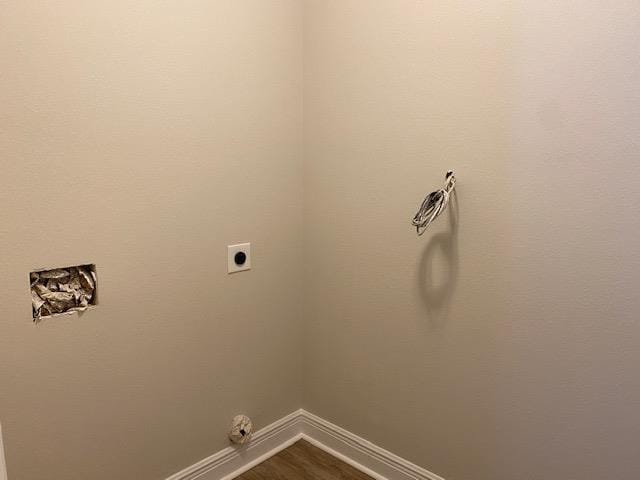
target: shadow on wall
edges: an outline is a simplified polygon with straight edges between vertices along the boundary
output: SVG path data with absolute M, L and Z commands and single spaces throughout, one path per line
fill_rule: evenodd
M 456 288 L 458 276 L 458 227 L 459 213 L 457 196 L 454 190 L 446 213 L 449 223 L 447 231 L 435 234 L 429 240 L 423 252 L 419 266 L 418 285 L 421 297 L 433 326 L 441 326 L 447 318 L 451 299 Z M 439 255 L 442 259 L 445 266 L 440 276 L 434 272 L 434 261 Z

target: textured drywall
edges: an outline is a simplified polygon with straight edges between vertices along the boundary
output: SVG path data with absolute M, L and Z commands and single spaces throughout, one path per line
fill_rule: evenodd
M 300 318 L 298 265 L 301 248 L 301 117 L 302 113 L 301 4 L 296 1 L 28 1 L 15 0 L 0 3 L 0 409 L 9 478 L 17 480 L 159 480 L 229 445 L 226 433 L 235 413 L 248 413 L 259 428 L 300 407 Z M 100 280 L 100 306 L 83 314 L 33 323 L 28 273 L 38 269 L 95 262 Z M 228 277 L 226 244 L 252 241 L 253 270 Z
M 366 0 L 127 2 L 68 1 L 30 2 L 16 0 L 0 4 L 0 305 L 0 413 L 11 480 L 160 479 L 224 447 L 229 418 L 242 411 L 252 416 L 257 428 L 301 406 L 303 366 L 306 371 L 304 407 L 452 480 L 638 478 L 640 326 L 638 219 L 640 111 L 640 15 L 637 2 L 444 1 Z M 33 270 L 95 262 L 100 278 L 100 305 L 80 316 L 32 323 L 28 273 Z M 448 167 L 458 172 L 457 206 L 420 239 L 408 223 L 424 194 L 439 186 Z M 226 276 L 226 244 L 252 241 L 253 270 Z M 305 4 L 305 172 L 302 168 L 302 9 Z M 307 283 L 305 362 L 300 362 L 302 280 Z M 304 280 L 300 275 L 303 226 L 306 239 Z M 302 187 L 306 189 L 306 219 L 301 216 Z
M 640 218 L 636 209 L 640 191 L 640 4 L 636 1 L 507 1 L 309 0 L 305 14 L 305 82 L 307 345 L 305 408 L 451 480 L 596 479 L 634 480 L 639 477 L 640 339 Z M 440 185 L 448 167 L 457 170 L 457 216 L 442 218 L 420 239 L 409 222 L 424 195 Z

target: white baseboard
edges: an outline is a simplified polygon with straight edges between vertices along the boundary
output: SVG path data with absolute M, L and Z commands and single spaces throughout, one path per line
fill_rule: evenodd
M 378 480 L 444 480 L 443 478 L 388 451 L 342 428 L 306 411 L 302 410 L 303 422 L 301 422 L 303 429 L 303 437 L 311 443 Z
M 231 480 L 299 440 L 304 439 L 348 464 L 377 480 L 445 480 L 440 477 L 370 442 L 319 417 L 301 409 L 256 432 L 249 443 L 241 448 L 229 447 L 171 476 L 166 480 Z
M 250 441 L 242 447 L 228 447 L 171 476 L 166 480 L 228 480 L 232 479 L 291 445 L 301 437 L 301 418 L 300 411 L 296 411 L 254 433 Z
M 7 480 L 6 466 L 5 461 L 4 451 L 1 426 L 0 427 L 0 480 Z

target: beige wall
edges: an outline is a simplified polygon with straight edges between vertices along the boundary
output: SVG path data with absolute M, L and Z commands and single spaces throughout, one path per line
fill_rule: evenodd
M 302 112 L 301 7 L 297 1 L 64 1 L 13 1 L 0 4 L 0 330 L 0 412 L 11 480 L 158 480 L 228 445 L 225 434 L 232 415 L 246 411 L 261 427 L 301 406 L 299 285 L 298 260 L 301 250 L 301 116 Z M 94 261 L 99 273 L 100 307 L 84 316 L 32 324 L 27 275 L 32 268 L 81 264 Z M 226 244 L 251 240 L 254 255 L 252 272 L 226 276 Z
M 637 1 L 606 2 L 343 0 L 311 0 L 307 3 L 305 67 L 307 339 L 306 408 L 451 480 L 598 479 L 636 480 L 640 472 L 637 437 L 640 433 L 640 323 L 640 256 L 638 202 L 640 191 L 640 6 Z M 458 219 L 444 218 L 418 239 L 408 223 L 424 194 L 440 184 L 447 168 L 455 168 L 458 178 Z
M 640 111 L 640 12 L 637 2 L 431 1 L 385 0 L 78 2 L 4 2 L 0 7 L 0 305 L 0 413 L 11 480 L 160 479 L 226 446 L 225 431 L 233 413 L 247 412 L 262 426 L 302 406 L 452 480 L 636 478 L 638 471 L 640 326 L 638 218 Z M 31 324 L 27 277 L 30 269 L 96 262 L 100 279 L 100 307 L 81 316 Z M 448 167 L 458 173 L 458 207 L 418 239 L 408 223 L 423 195 L 439 184 Z M 255 267 L 250 273 L 226 276 L 226 244 L 251 240 Z M 302 363 L 302 280 L 306 283 L 306 352 Z M 303 52 L 305 56 L 305 116 L 302 128 Z M 303 188 L 307 218 L 302 220 Z

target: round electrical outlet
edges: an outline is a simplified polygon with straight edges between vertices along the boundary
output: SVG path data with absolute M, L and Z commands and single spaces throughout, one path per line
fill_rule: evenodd
M 236 253 L 234 257 L 234 261 L 236 265 L 241 266 L 245 264 L 247 259 L 246 253 L 242 251 L 240 251 Z
M 246 271 L 251 269 L 251 243 L 242 243 L 244 244 L 228 245 L 228 273 L 232 273 Z

